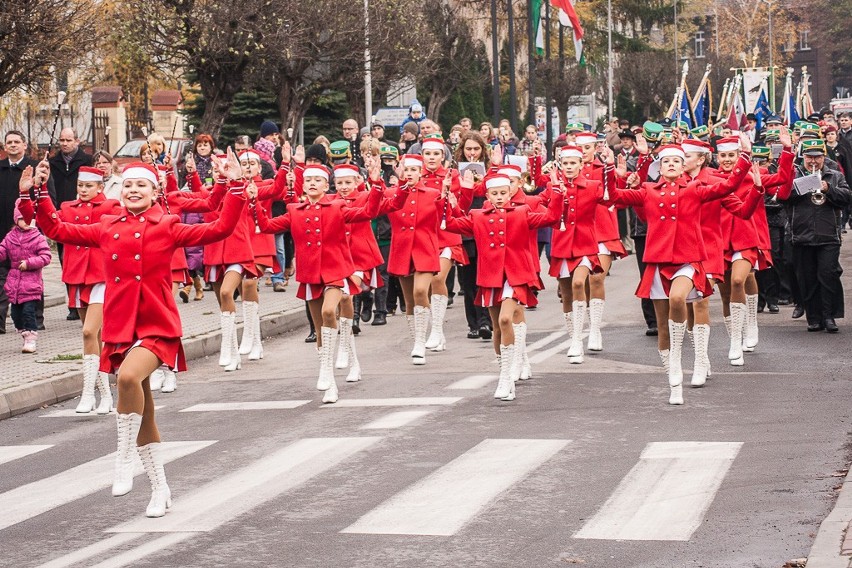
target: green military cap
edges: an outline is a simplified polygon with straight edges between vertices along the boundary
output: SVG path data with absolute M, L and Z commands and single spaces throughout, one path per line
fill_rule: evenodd
M 689 127 L 687 122 L 683 121 L 677 121 L 676 126 L 683 132 L 689 132 Z
M 801 141 L 801 151 L 803 155 L 826 155 L 826 146 L 824 140 L 820 139 L 809 139 Z
M 807 124 L 807 121 L 801 120 L 797 120 L 793 125 L 793 129 L 796 130 L 800 130 L 802 125 L 805 124 Z
M 752 158 L 765 159 L 767 160 L 771 158 L 771 149 L 766 146 L 752 146 Z
M 331 143 L 329 151 L 331 159 L 338 159 L 351 158 L 351 154 L 350 143 L 344 140 L 339 140 Z
M 580 122 L 570 122 L 566 124 L 565 133 L 568 134 L 576 133 L 584 131 L 585 129 L 584 125 Z
M 800 137 L 805 138 L 821 138 L 822 133 L 820 127 L 816 124 L 808 122 L 804 122 L 800 127 L 799 131 Z
M 695 138 L 702 139 L 709 137 L 710 133 L 708 126 L 702 125 L 697 127 L 690 130 L 690 134 Z
M 778 128 L 768 128 L 763 136 L 766 141 L 777 141 L 780 137 L 781 130 Z
M 383 159 L 398 159 L 399 153 L 398 149 L 394 146 L 390 145 L 380 145 L 380 157 Z
M 661 124 L 654 122 L 650 121 L 646 121 L 643 125 L 643 136 L 647 141 L 652 142 L 657 142 L 662 134 L 664 128 Z

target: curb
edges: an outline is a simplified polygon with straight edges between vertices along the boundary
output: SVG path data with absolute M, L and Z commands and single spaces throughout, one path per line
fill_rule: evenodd
M 852 469 L 847 474 L 841 487 L 836 504 L 829 515 L 821 523 L 807 560 L 807 568 L 849 568 L 852 557 L 845 555 L 841 555 L 844 544 L 844 534 L 852 519 Z
M 55 404 L 79 396 L 82 390 L 82 371 L 69 371 L 64 374 L 19 386 L 0 393 L 0 420 L 28 412 L 45 406 Z M 307 325 L 304 308 L 300 307 L 288 311 L 269 314 L 261 318 L 261 335 L 266 338 L 281 335 Z M 183 340 L 184 351 L 187 361 L 201 358 L 212 355 L 218 355 L 222 332 L 218 330 Z

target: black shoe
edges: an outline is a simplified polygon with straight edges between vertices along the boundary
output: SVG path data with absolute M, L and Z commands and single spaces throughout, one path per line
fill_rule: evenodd
M 757 309 L 757 313 L 763 313 L 766 305 L 758 304 Z
M 365 295 L 362 299 L 362 303 L 360 315 L 361 315 L 361 320 L 365 323 L 369 323 L 373 316 L 373 301 L 372 296 Z
M 353 335 L 359 335 L 361 331 L 359 319 L 355 318 L 352 322 L 352 329 Z
M 40 331 L 45 331 L 46 329 L 44 324 L 42 323 L 37 326 L 37 330 Z
M 767 307 L 769 313 L 779 313 L 780 309 L 778 305 L 776 304 L 768 304 Z
M 449 307 L 453 305 L 454 301 L 454 297 L 452 296 L 448 296 L 447 305 Z
M 825 330 L 829 333 L 838 333 L 839 329 L 834 319 L 832 318 L 826 318 L 824 322 L 824 326 Z
M 479 328 L 479 332 L 480 338 L 484 340 L 488 340 L 492 339 L 492 331 L 488 326 L 484 325 Z
M 1 327 L 3 328 L 0 328 L 0 335 L 5 334 L 6 334 L 6 330 L 5 327 Z
M 179 292 L 179 296 L 184 304 L 187 304 L 189 301 L 189 296 L 186 290 L 182 288 L 181 288 Z
M 316 343 L 317 339 L 317 337 L 315 331 L 311 331 L 304 341 L 306 343 Z
M 826 328 L 824 324 L 820 322 L 821 323 L 809 323 L 807 329 L 808 332 L 815 332 L 822 331 Z
M 791 303 L 793 302 L 789 299 L 783 298 L 784 299 L 779 299 L 777 303 L 780 306 L 785 306 L 793 304 Z
M 80 318 L 79 314 L 76 309 L 69 309 L 69 312 L 67 316 L 66 315 L 66 320 L 71 321 L 76 321 L 80 320 Z
M 650 327 L 646 329 L 645 334 L 645 335 L 650 337 L 654 337 L 658 336 L 658 328 L 656 327 Z
M 470 329 L 467 334 L 467 338 L 470 339 L 479 339 L 480 337 L 480 333 L 478 329 Z
M 804 315 L 805 311 L 804 307 L 800 305 L 796 305 L 791 317 L 793 318 L 791 319 L 798 319 L 802 317 Z
M 387 315 L 383 312 L 375 312 L 375 314 L 371 324 L 373 326 L 379 326 L 387 324 Z

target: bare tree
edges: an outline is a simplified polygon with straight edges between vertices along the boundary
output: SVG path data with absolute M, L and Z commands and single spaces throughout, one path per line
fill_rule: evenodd
M 96 3 L 92 0 L 5 0 L 0 7 L 0 96 L 18 88 L 38 90 L 53 80 L 55 70 L 68 69 L 78 61 L 81 53 L 86 53 L 94 47 L 98 35 L 91 33 L 90 24 L 96 17 Z
M 666 109 L 674 92 L 673 87 L 679 78 L 673 79 L 672 67 L 670 63 L 671 54 L 663 52 L 636 52 L 623 54 L 620 58 L 619 65 L 615 79 L 620 89 L 625 89 L 629 92 L 634 103 L 642 110 L 642 114 L 647 117 L 660 116 Z

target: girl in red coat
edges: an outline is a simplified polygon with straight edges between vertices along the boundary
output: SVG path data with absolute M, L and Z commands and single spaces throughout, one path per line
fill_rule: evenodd
M 536 303 L 534 291 L 539 280 L 529 242 L 529 230 L 549 225 L 557 220 L 562 208 L 562 192 L 557 189 L 546 212 L 533 212 L 527 205 L 515 206 L 511 203 L 512 190 L 510 177 L 495 173 L 485 179 L 486 195 L 490 203 L 480 210 L 473 210 L 468 217 L 457 207 L 453 207 L 452 216 L 447 219 L 447 230 L 475 236 L 480 261 L 477 272 L 477 305 L 488 308 L 496 334 L 499 329 L 499 348 L 495 346 L 500 362 L 500 376 L 494 397 L 509 402 L 515 399 L 515 380 L 519 379 L 521 353 L 516 351 L 514 324 L 517 311 Z M 456 197 L 450 193 L 448 197 L 453 203 Z
M 614 259 L 625 257 L 627 253 L 621 241 L 618 227 L 617 214 L 611 204 L 598 204 L 594 216 L 595 233 L 598 240 L 598 258 L 602 271 L 592 273 L 589 278 L 589 299 L 588 304 L 589 326 L 588 349 L 592 351 L 603 351 L 601 327 L 605 305 L 605 281 Z M 596 156 L 597 136 L 590 132 L 577 133 L 576 144 L 583 150 L 583 164 L 582 175 L 586 180 L 595 181 L 606 185 L 606 180 L 603 175 L 603 164 Z
M 263 207 L 255 207 L 259 225 L 265 233 L 292 232 L 297 261 L 295 278 L 300 282 L 298 297 L 307 301 L 316 327 L 320 332 L 317 338 L 320 360 L 317 389 L 324 392 L 323 403 L 335 403 L 338 399 L 338 390 L 334 376 L 334 354 L 338 337 L 337 314 L 342 296 L 360 292 L 360 287 L 352 278 L 355 269 L 346 236 L 346 223 L 369 220 L 377 214 L 382 200 L 382 185 L 375 182 L 365 205 L 350 207 L 345 199 L 336 199 L 326 194 L 329 187 L 329 172 L 324 166 L 307 166 L 303 173 L 303 189 L 306 201 L 288 204 L 286 213 L 270 220 Z M 371 180 L 377 181 L 381 173 L 380 166 L 373 164 L 370 169 Z
M 81 225 L 63 222 L 45 191 L 40 192 L 37 213 L 38 222 L 47 235 L 67 245 L 99 247 L 104 255 L 106 281 L 105 310 L 110 316 L 104 321 L 101 371 L 116 372 L 118 385 L 117 422 L 118 437 L 113 495 L 118 496 L 128 493 L 132 488 L 135 467 L 131 452 L 135 444 L 152 486 L 152 496 L 146 511 L 148 517 L 162 517 L 172 502 L 159 450 L 160 435 L 155 422 L 154 405 L 148 376 L 164 362 L 175 370 L 185 370 L 185 360 L 181 343 L 181 322 L 171 290 L 170 260 L 176 247 L 209 243 L 223 238 L 231 232 L 241 216 L 245 204 L 241 184 L 233 186 L 234 192 L 226 198 L 220 218 L 212 224 L 185 225 L 175 216 L 166 214 L 161 206 L 156 203 L 158 176 L 154 168 L 141 162 L 127 165 L 123 172 L 122 201 L 127 211 L 119 215 L 104 215 L 97 224 Z M 232 160 L 224 170 L 232 180 L 239 176 L 239 167 L 231 151 Z M 46 178 L 50 168 L 42 161 L 36 173 L 41 184 Z
M 346 236 L 355 269 L 352 278 L 363 292 L 382 286 L 382 281 L 376 268 L 384 262 L 369 220 L 358 220 L 346 224 Z M 346 382 L 358 382 L 361 377 L 360 365 L 354 343 L 353 325 L 355 310 L 352 294 L 341 297 L 339 324 L 339 342 L 335 368 L 340 369 L 350 368 Z M 335 188 L 337 192 L 336 199 L 344 201 L 348 207 L 364 207 L 369 195 L 358 167 L 350 164 L 342 164 L 334 167 Z M 367 161 L 376 168 L 379 158 Z M 380 178 L 372 184 L 382 184 Z
M 552 232 L 550 275 L 558 279 L 566 324 L 571 335 L 571 343 L 567 354 L 571 363 L 582 363 L 584 359 L 582 333 L 586 311 L 586 282 L 590 275 L 602 273 L 601 257 L 599 253 L 596 219 L 596 212 L 605 198 L 603 185 L 600 181 L 582 175 L 583 153 L 579 146 L 569 145 L 560 149 L 559 160 L 560 172 L 553 174 L 558 183 L 565 186 L 566 196 L 558 230 Z
M 113 402 L 107 374 L 98 371 L 101 348 L 101 338 L 105 284 L 103 252 L 97 247 L 78 245 L 63 248 L 62 280 L 66 285 L 70 308 L 76 308 L 83 325 L 83 388 L 80 401 L 76 408 L 76 413 L 89 413 L 95 410 L 97 414 L 107 414 L 112 410 Z M 79 171 L 77 186 L 78 199 L 62 203 L 58 216 L 64 222 L 81 225 L 99 225 L 102 216 L 118 214 L 124 209 L 118 201 L 106 199 L 103 194 L 104 182 L 103 173 L 97 168 L 82 166 Z M 32 167 L 28 167 L 21 177 L 21 192 L 27 192 L 33 185 Z M 26 200 L 22 207 L 22 214 L 30 221 L 34 214 L 31 201 Z M 96 409 L 95 390 L 97 386 L 101 399 Z
M 638 297 L 653 299 L 658 321 L 668 320 L 667 328 L 661 327 L 658 339 L 660 355 L 665 365 L 668 358 L 668 376 L 671 389 L 669 404 L 683 404 L 681 353 L 686 328 L 687 302 L 712 293 L 702 262 L 707 257 L 701 233 L 695 229 L 700 225 L 701 203 L 721 198 L 735 190 L 750 169 L 748 153 L 751 147 L 749 139 L 742 134 L 743 152 L 731 176 L 725 181 L 711 185 L 704 185 L 697 181 L 687 182 L 683 175 L 684 154 L 680 145 L 667 145 L 660 148 L 661 177 L 658 182 L 640 183 L 640 176 L 633 173 L 627 180 L 636 189 L 620 189 L 615 187 L 615 176 L 608 168 L 614 161 L 612 153 L 608 148 L 603 151 L 608 167 L 607 175 L 611 176 L 610 199 L 617 204 L 645 208 L 648 226 L 647 246 L 644 256 L 646 269 L 637 291 Z
M 762 226 L 767 226 L 764 202 L 760 202 L 752 217 L 745 219 L 738 218 L 725 211 L 722 212 L 722 225 L 725 236 L 725 255 L 729 275 L 724 283 L 719 283 L 725 314 L 730 316 L 730 340 L 729 359 L 732 365 L 744 365 L 743 348 L 751 352 L 757 344 L 758 336 L 756 312 L 759 287 L 752 271 L 767 268 L 772 261 L 770 250 L 761 248 L 760 232 Z M 780 157 L 778 173 L 762 175 L 762 184 L 770 194 L 779 193 L 780 200 L 788 197 L 791 187 L 788 182 L 793 176 L 793 154 L 790 148 L 791 140 L 785 131 L 782 143 L 786 146 Z M 729 175 L 733 168 L 736 138 L 724 138 L 717 142 L 720 175 Z M 742 199 L 750 190 L 753 180 L 747 179 L 737 189 L 737 194 Z
M 388 273 L 399 277 L 405 299 L 407 319 L 415 343 L 411 353 L 412 363 L 416 365 L 425 365 L 426 339 L 430 314 L 429 289 L 434 283 L 434 276 L 447 266 L 448 261 L 442 263 L 439 245 L 439 228 L 445 208 L 440 190 L 422 184 L 423 158 L 417 155 L 405 155 L 402 160 L 403 192 L 409 196 L 403 202 L 393 204 L 387 199 L 382 205 L 381 213 L 386 213 L 391 223 L 392 233 L 388 265 Z M 387 192 L 388 199 L 393 193 Z
M 435 352 L 445 351 L 446 339 L 443 332 L 443 324 L 449 300 L 446 280 L 454 262 L 461 265 L 468 264 L 469 260 L 462 244 L 461 236 L 448 231 L 440 225 L 437 235 L 438 241 L 440 270 L 432 277 L 430 302 L 431 308 L 431 331 L 425 343 L 425 348 Z M 451 181 L 451 190 L 457 197 L 460 190 L 458 170 L 449 170 L 443 166 L 445 146 L 443 139 L 439 134 L 423 138 L 422 147 L 423 168 L 421 182 L 427 188 L 442 191 L 446 179 Z M 441 211 L 441 222 L 447 217 L 447 211 Z

